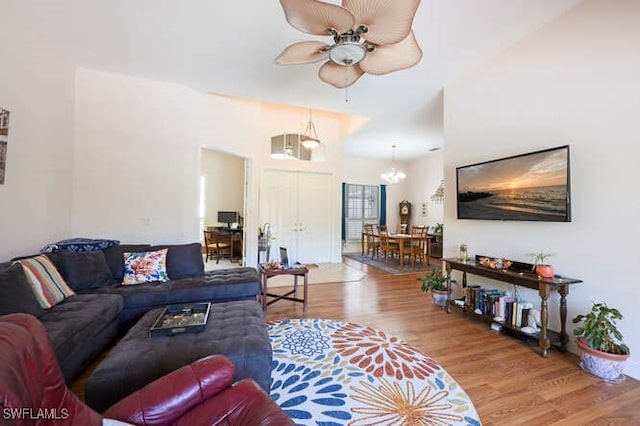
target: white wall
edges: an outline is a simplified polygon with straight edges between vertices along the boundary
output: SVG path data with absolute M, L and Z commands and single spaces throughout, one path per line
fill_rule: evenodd
M 174 243 L 199 241 L 198 203 L 200 166 L 199 161 L 200 150 L 196 131 L 200 116 L 198 108 L 201 95 L 181 86 L 83 69 L 76 72 L 75 135 L 72 230 L 74 235 L 117 239 L 126 242 Z
M 552 260 L 557 273 L 582 279 L 584 283 L 571 288 L 568 300 L 569 318 L 589 309 L 592 301 L 604 301 L 620 310 L 626 316 L 620 325 L 633 354 L 640 349 L 640 330 L 633 325 L 640 323 L 640 311 L 637 307 L 640 291 L 632 268 L 640 233 L 640 202 L 637 197 L 638 161 L 640 154 L 640 77 L 640 24 L 640 8 L 635 0 L 589 0 L 489 62 L 447 86 L 445 90 L 445 148 L 444 157 L 446 200 L 445 205 L 445 255 L 455 255 L 455 242 L 468 242 L 470 254 L 478 253 L 522 259 L 525 253 L 542 249 L 556 253 Z M 455 206 L 455 167 L 463 165 L 537 150 L 569 143 L 571 150 L 571 164 L 573 221 L 568 223 L 506 222 L 457 220 Z M 635 354 L 628 363 L 626 373 L 640 378 L 640 358 Z M 551 307 L 557 309 L 557 295 Z
M 217 223 L 217 211 L 237 211 L 242 217 L 244 214 L 244 188 L 245 182 L 244 169 L 245 159 L 241 157 L 227 154 L 221 151 L 203 148 L 201 152 L 201 171 L 206 180 L 205 187 L 205 213 L 206 217 L 205 222 L 205 226 L 210 226 L 227 225 Z
M 266 168 L 277 168 L 330 173 L 333 177 L 332 204 L 339 207 L 342 163 L 340 141 L 362 119 L 335 113 L 314 111 L 314 122 L 328 158 L 324 162 L 278 161 L 270 158 L 270 137 L 277 134 L 303 130 L 308 118 L 308 108 L 283 106 L 212 95 L 203 95 L 179 85 L 79 68 L 76 78 L 74 175 L 73 188 L 73 233 L 89 236 L 115 238 L 125 242 L 147 241 L 154 243 L 198 241 L 198 202 L 201 147 L 212 148 L 247 159 L 248 173 L 245 225 L 246 258 L 249 265 L 257 258 L 257 248 L 259 184 L 261 171 Z M 333 212 L 332 229 L 332 261 L 340 262 L 340 208 Z
M 408 167 L 409 193 L 408 200 L 412 202 L 413 212 L 411 220 L 414 224 L 428 225 L 432 226 L 436 223 L 443 223 L 443 202 L 433 202 L 431 197 L 438 187 L 443 177 L 443 151 L 439 150 L 411 162 Z M 422 203 L 427 201 L 427 216 L 422 216 Z
M 270 141 L 272 136 L 285 133 L 293 133 L 303 131 L 309 118 L 309 108 L 281 105 L 212 95 L 204 97 L 205 111 L 201 139 L 206 147 L 218 149 L 247 158 L 249 175 L 245 211 L 245 256 L 248 264 L 255 264 L 257 252 L 258 227 L 262 225 L 259 221 L 259 192 L 261 175 L 264 169 L 278 169 L 328 173 L 332 175 L 333 182 L 331 195 L 333 210 L 330 233 L 332 240 L 332 262 L 341 262 L 340 212 L 342 172 L 342 160 L 340 141 L 343 137 L 363 122 L 363 118 L 343 114 L 314 110 L 313 117 L 314 124 L 326 155 L 326 161 L 320 162 L 274 160 L 270 156 Z
M 45 244 L 69 237 L 70 227 L 72 155 L 73 133 L 73 69 L 67 65 L 63 34 L 58 28 L 64 27 L 66 18 L 56 4 L 25 0 L 19 4 L 3 3 L 0 9 L 0 107 L 11 111 L 5 184 L 0 186 L 0 261 L 36 252 Z M 29 25 L 29 31 L 24 30 L 25 25 Z

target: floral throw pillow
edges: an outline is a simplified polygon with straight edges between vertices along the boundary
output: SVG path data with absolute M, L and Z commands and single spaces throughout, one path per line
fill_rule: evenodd
M 123 253 L 124 257 L 124 265 L 125 271 L 123 281 L 123 285 L 133 285 L 142 283 L 155 281 L 164 282 L 169 280 L 166 268 L 166 259 L 168 248 L 151 252 L 145 252 Z

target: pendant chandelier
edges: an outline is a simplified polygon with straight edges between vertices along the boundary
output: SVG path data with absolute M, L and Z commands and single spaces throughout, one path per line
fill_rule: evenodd
M 390 184 L 394 184 L 399 182 L 406 178 L 406 174 L 403 172 L 396 169 L 395 164 L 395 157 L 396 145 L 392 145 L 391 169 L 388 171 L 381 174 L 380 177 L 384 180 Z
M 320 143 L 319 139 L 316 132 L 314 124 L 312 120 L 311 108 L 309 111 L 309 120 L 305 129 L 303 133 L 300 138 L 302 144 L 306 149 L 312 150 L 318 147 Z

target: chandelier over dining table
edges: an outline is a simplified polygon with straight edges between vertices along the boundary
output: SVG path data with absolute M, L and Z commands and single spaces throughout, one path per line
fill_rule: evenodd
M 380 175 L 381 178 L 390 184 L 394 184 L 399 182 L 406 178 L 406 174 L 396 168 L 395 161 L 396 146 L 395 143 L 392 147 L 391 166 L 390 170 L 386 171 Z

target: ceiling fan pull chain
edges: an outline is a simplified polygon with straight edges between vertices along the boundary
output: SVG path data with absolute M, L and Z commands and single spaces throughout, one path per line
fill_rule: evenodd
M 348 96 L 349 92 L 349 88 L 347 88 L 349 87 L 345 88 L 345 103 L 348 103 L 349 101 Z

